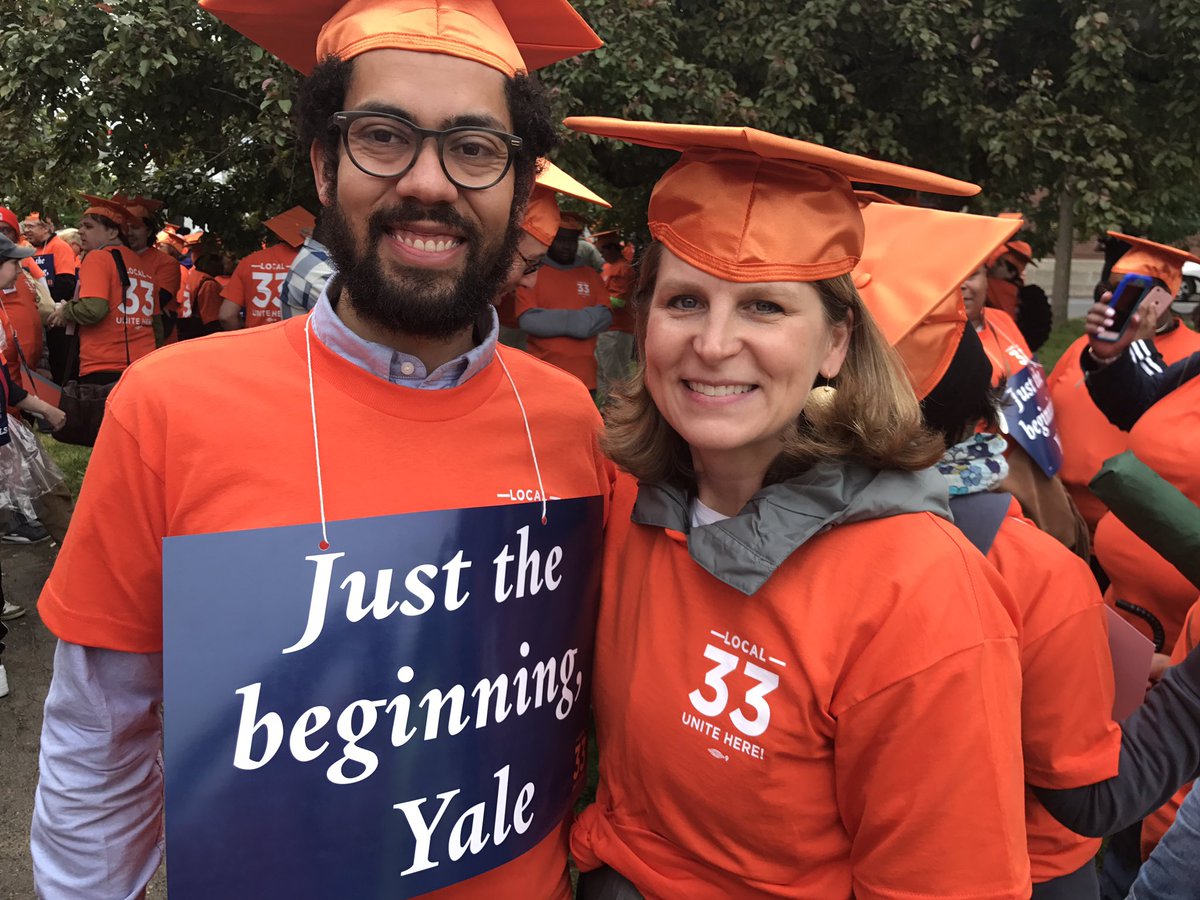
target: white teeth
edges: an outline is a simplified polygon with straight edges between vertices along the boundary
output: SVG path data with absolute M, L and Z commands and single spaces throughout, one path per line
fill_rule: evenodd
M 411 238 L 398 234 L 394 236 L 405 245 L 424 252 L 441 252 L 457 246 L 462 241 L 456 239 L 444 240 L 436 240 L 431 239 L 427 240 L 419 238 Z
M 754 385 L 712 385 L 688 381 L 684 382 L 690 390 L 710 397 L 719 397 L 746 393 L 754 389 Z

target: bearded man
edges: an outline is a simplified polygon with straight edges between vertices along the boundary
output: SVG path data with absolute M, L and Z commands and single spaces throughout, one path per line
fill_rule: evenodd
M 498 343 L 493 299 L 510 268 L 537 161 L 555 141 L 543 94 L 527 71 L 600 45 L 566 0 L 288 0 L 200 0 L 211 13 L 309 75 L 298 104 L 337 274 L 309 316 L 168 347 L 131 366 L 110 398 L 71 530 L 40 600 L 40 615 L 59 640 L 45 715 L 32 847 L 39 897 L 138 897 L 160 864 L 164 768 L 170 892 L 177 897 L 306 897 L 569 898 L 564 821 L 585 752 L 587 613 L 594 601 L 594 564 L 571 548 L 597 545 L 612 474 L 597 447 L 598 414 L 575 378 Z M 162 734 L 160 703 L 167 723 L 163 769 L 155 763 Z

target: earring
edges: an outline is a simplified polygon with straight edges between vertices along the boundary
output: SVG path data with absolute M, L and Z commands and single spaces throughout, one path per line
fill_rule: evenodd
M 837 389 L 833 386 L 822 376 L 820 380 L 825 383 L 818 384 L 811 390 L 803 409 L 803 414 L 814 425 L 819 426 L 826 423 L 832 414 L 836 399 Z

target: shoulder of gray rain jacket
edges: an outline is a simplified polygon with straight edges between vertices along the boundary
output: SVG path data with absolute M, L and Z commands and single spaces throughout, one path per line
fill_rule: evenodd
M 690 527 L 690 499 L 684 491 L 666 486 L 641 483 L 631 518 L 635 523 L 666 528 L 687 534 L 689 554 L 705 571 L 748 596 L 754 594 L 786 559 L 809 539 L 829 527 L 911 513 L 928 512 L 950 520 L 949 501 L 945 479 L 934 469 L 917 471 L 875 470 L 859 464 L 819 463 L 800 476 L 765 487 L 756 493 L 738 515 L 710 525 Z

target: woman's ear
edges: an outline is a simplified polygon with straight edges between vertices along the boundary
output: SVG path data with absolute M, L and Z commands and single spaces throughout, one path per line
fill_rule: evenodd
M 832 379 L 839 373 L 848 352 L 850 338 L 854 325 L 854 309 L 849 309 L 845 319 L 831 327 L 831 337 L 830 348 L 819 369 L 820 374 L 828 379 Z

